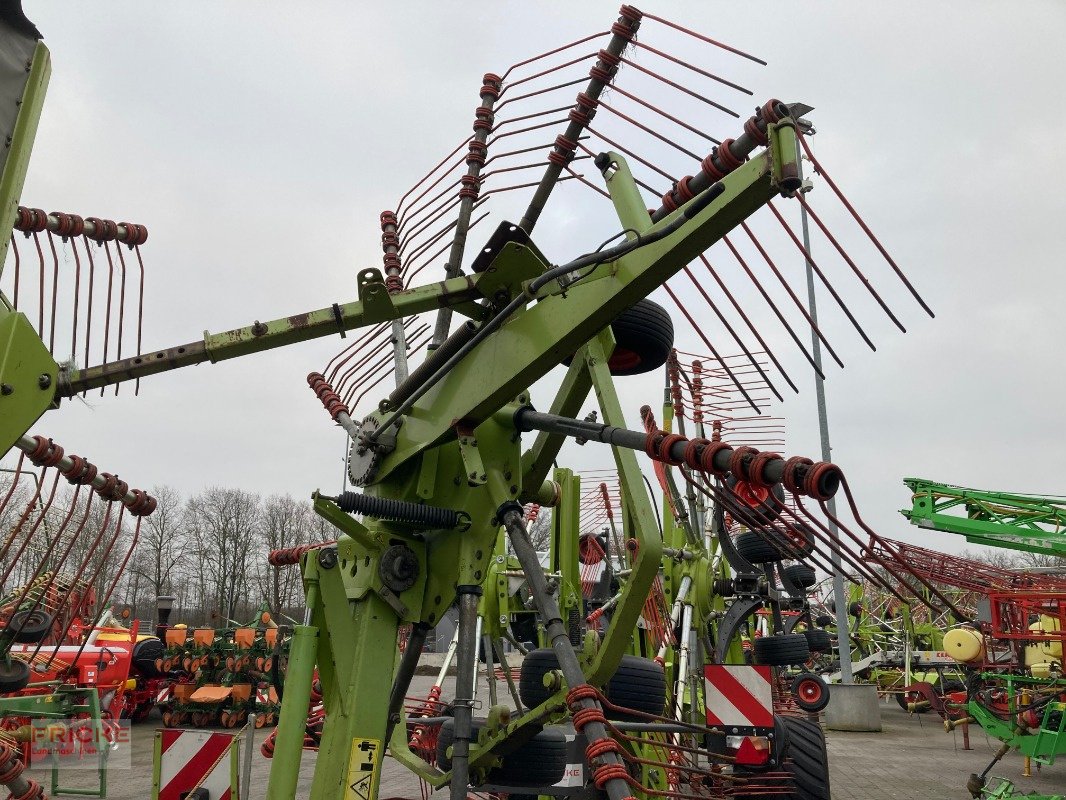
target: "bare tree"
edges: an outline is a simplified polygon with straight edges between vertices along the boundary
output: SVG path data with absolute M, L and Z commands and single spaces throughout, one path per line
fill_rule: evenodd
M 139 599 L 139 588 L 143 580 L 145 592 L 151 593 L 151 599 L 160 595 L 170 594 L 174 591 L 178 565 L 185 555 L 185 510 L 181 496 L 174 488 L 166 485 L 152 487 L 150 493 L 157 501 L 156 511 L 143 519 L 136 555 L 130 565 L 130 574 L 138 579 L 134 581 L 130 599 L 136 604 Z
M 535 549 L 539 551 L 548 549 L 551 536 L 552 526 L 552 509 L 544 507 L 540 507 L 537 518 L 528 525 L 528 535 Z
M 200 578 L 204 584 L 202 592 L 204 599 L 209 599 L 224 621 L 248 615 L 257 604 L 249 600 L 250 563 L 260 546 L 258 541 L 261 512 L 259 496 L 240 490 L 213 487 L 205 490 L 188 501 L 186 509 L 188 515 L 190 539 L 197 549 Z
M 288 495 L 273 495 L 264 500 L 261 521 L 261 532 L 264 551 L 256 558 L 256 582 L 260 593 L 274 614 L 302 605 L 303 597 L 299 568 L 275 568 L 268 565 L 266 551 L 299 546 L 312 542 L 316 527 L 313 512 L 306 504 L 298 501 Z

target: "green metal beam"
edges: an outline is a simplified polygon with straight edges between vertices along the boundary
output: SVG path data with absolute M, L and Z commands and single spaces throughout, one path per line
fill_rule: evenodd
M 1017 494 L 970 489 L 917 478 L 905 478 L 904 483 L 912 490 L 912 507 L 900 511 L 912 524 L 919 527 L 963 535 L 971 543 L 1062 557 L 1066 557 L 1066 498 Z
M 23 188 L 34 141 L 40 118 L 51 70 L 50 55 L 46 46 L 39 41 L 35 43 L 28 39 L 23 43 L 32 54 L 26 69 L 19 74 L 25 74 L 25 83 L 14 124 L 10 134 L 10 142 L 0 156 L 3 160 L 3 167 L 0 176 L 0 274 L 2 274 L 14 222 Z M 16 36 L 13 32 L 5 31 L 5 37 Z
M 398 435 L 396 449 L 383 461 L 380 478 L 448 435 L 458 419 L 475 424 L 490 416 L 602 330 L 623 310 L 643 298 L 767 202 L 776 191 L 770 178 L 771 160 L 769 152 L 763 152 L 723 179 L 724 193 L 696 215 L 689 224 L 668 237 L 595 268 L 589 276 L 563 290 L 546 288 L 538 301 L 516 315 L 478 345 L 414 405 Z M 507 245 L 497 260 L 508 258 L 519 247 Z M 673 214 L 652 226 L 657 228 L 672 222 Z
M 277 348 L 450 306 L 475 318 L 484 312 L 473 302 L 481 298 L 477 277 L 464 276 L 407 290 L 393 295 L 387 294 L 381 273 L 376 270 L 364 270 L 359 276 L 372 278 L 360 283 L 360 300 L 245 326 L 213 335 L 206 332 L 202 340 L 148 353 L 131 358 L 73 372 L 62 382 L 58 394 L 63 397 L 71 397 L 87 389 L 97 388 L 208 361 L 212 363 Z

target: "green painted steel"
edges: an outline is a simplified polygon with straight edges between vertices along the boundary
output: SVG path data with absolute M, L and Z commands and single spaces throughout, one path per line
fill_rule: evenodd
M 24 314 L 0 308 L 0 452 L 6 452 L 53 404 L 58 367 L 32 325 Z
M 317 627 L 300 625 L 295 627 L 290 647 L 280 717 L 275 740 L 274 758 L 272 762 L 267 793 L 268 800 L 286 800 L 295 797 L 302 753 L 306 718 L 310 701 L 313 677 L 317 658 L 319 633 Z M 309 602 L 314 600 L 315 591 L 308 591 Z
M 51 72 L 50 54 L 44 43 L 37 41 L 26 75 L 25 85 L 10 140 L 5 150 L 2 172 L 0 176 L 0 274 L 2 274 L 33 145 Z M 2 305 L 6 308 L 10 307 L 5 298 Z
M 1066 557 L 1066 498 L 1007 493 L 970 489 L 918 478 L 905 478 L 904 482 L 912 491 L 912 507 L 900 511 L 911 523 L 920 527 L 964 535 L 970 543 Z
M 0 301 L 0 453 L 7 451 L 52 404 L 58 368 L 26 316 L 15 311 L 5 296 Z M 51 70 L 49 50 L 41 43 L 37 42 L 26 74 L 25 85 L 0 177 L 0 275 L 2 273 Z

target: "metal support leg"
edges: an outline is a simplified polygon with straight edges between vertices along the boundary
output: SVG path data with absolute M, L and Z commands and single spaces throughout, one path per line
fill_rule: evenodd
M 522 566 L 539 611 L 544 621 L 549 640 L 558 660 L 564 678 L 571 689 L 585 683 L 585 677 L 576 653 L 571 643 L 556 600 L 548 591 L 547 581 L 525 527 L 521 507 L 516 503 L 505 503 L 498 514 L 502 518 L 516 555 Z M 607 781 L 604 787 L 610 800 L 623 800 L 630 796 L 629 786 L 625 781 L 615 778 Z M 606 727 L 601 722 L 589 722 L 583 730 L 590 744 L 608 738 Z M 614 753 L 607 753 L 597 758 L 593 768 L 606 764 L 621 764 L 621 759 Z M 579 701 L 582 708 L 600 708 L 600 703 L 592 698 Z M 453 793 L 453 800 L 462 800 Z
M 319 630 L 314 627 L 301 625 L 295 626 L 290 646 L 282 706 L 275 741 L 275 757 L 272 764 L 267 796 L 269 800 L 278 800 L 295 797 L 299 775 L 299 769 L 317 652 Z
M 450 789 L 450 800 L 466 800 L 469 781 L 469 745 L 472 738 L 472 724 L 473 686 L 476 675 L 477 649 L 478 606 L 481 587 L 474 585 L 464 585 L 457 588 L 459 606 L 456 693 L 453 706 L 454 722 L 454 738 L 452 758 L 452 777 Z
M 481 638 L 482 648 L 485 654 L 485 668 L 486 678 L 488 685 L 490 706 L 497 706 L 498 700 L 494 670 L 494 659 L 492 641 L 492 637 L 487 634 L 483 634 Z
M 431 627 L 427 624 L 419 622 L 414 625 L 394 680 L 390 696 L 385 742 L 391 741 L 392 732 L 396 724 L 400 723 L 403 703 L 419 660 L 427 634 Z

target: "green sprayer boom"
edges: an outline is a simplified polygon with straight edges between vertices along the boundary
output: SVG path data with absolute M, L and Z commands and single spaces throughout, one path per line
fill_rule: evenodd
M 900 512 L 917 526 L 963 535 L 971 543 L 1050 555 L 1066 557 L 1066 498 L 978 490 L 949 485 L 918 478 L 905 478 L 904 482 L 912 491 L 912 508 Z

